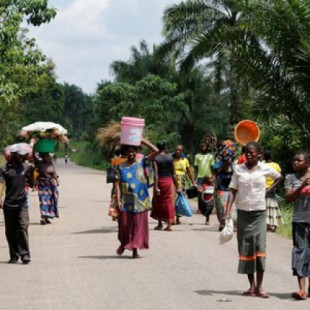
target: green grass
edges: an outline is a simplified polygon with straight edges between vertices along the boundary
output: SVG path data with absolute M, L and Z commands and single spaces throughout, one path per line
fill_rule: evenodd
M 279 204 L 282 216 L 283 216 L 285 223 L 284 225 L 280 226 L 277 232 L 280 235 L 287 238 L 291 238 L 292 236 L 292 222 L 293 206 L 292 204 L 288 204 L 284 202 L 280 202 Z
M 109 164 L 105 159 L 101 149 L 95 145 L 93 145 L 85 141 L 70 141 L 68 151 L 68 155 L 71 161 L 79 165 L 96 169 L 101 170 L 106 170 Z M 56 153 L 58 158 L 62 158 L 65 156 L 65 152 L 64 145 L 60 144 L 58 149 Z

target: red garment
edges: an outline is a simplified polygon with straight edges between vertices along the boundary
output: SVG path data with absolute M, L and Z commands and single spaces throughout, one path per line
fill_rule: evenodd
M 167 222 L 174 219 L 175 208 L 174 203 L 174 192 L 173 181 L 172 177 L 163 177 L 158 179 L 158 187 L 160 191 L 159 195 L 154 192 L 152 203 L 153 209 L 152 207 L 151 217 L 155 219 Z
M 119 230 L 118 234 L 118 238 L 121 244 L 121 247 L 128 250 L 139 249 L 149 249 L 149 234 L 148 215 L 148 211 L 143 212 L 137 213 L 125 212 L 121 212 L 118 222 Z
M 246 158 L 245 154 L 242 154 L 239 158 L 237 162 L 237 164 L 241 164 L 245 162 L 246 162 Z

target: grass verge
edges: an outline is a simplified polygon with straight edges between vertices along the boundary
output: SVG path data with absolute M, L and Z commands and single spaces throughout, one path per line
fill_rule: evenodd
M 105 160 L 104 155 L 101 148 L 94 144 L 84 141 L 70 141 L 69 147 L 67 152 L 70 160 L 74 162 L 79 165 L 96 169 L 101 170 L 106 170 L 109 165 L 109 163 Z M 58 149 L 56 153 L 58 158 L 62 158 L 65 157 L 66 152 L 63 145 L 61 144 Z

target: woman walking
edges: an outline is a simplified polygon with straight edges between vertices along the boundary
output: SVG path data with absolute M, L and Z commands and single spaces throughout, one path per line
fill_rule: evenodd
M 166 222 L 167 226 L 164 230 L 168 231 L 172 231 L 172 222 L 173 224 L 175 210 L 174 205 L 174 183 L 176 186 L 175 172 L 174 174 L 173 157 L 170 155 L 165 153 L 165 142 L 160 142 L 156 145 L 159 150 L 159 154 L 155 158 L 153 162 L 154 175 L 155 181 L 154 194 L 152 202 L 153 209 L 152 207 L 151 217 L 158 220 L 158 224 L 155 228 L 155 230 L 162 230 L 163 226 L 162 222 Z
M 265 197 L 266 193 L 265 182 L 265 177 L 268 176 L 275 180 L 273 184 L 268 188 L 267 192 L 273 190 L 282 179 L 282 175 L 268 166 L 260 162 L 262 152 L 260 144 L 256 142 L 249 142 L 246 146 L 245 150 L 246 162 L 235 167 L 231 182 L 229 187 L 231 189 L 227 206 L 228 215 L 230 214 L 233 203 L 236 199 L 237 213 L 237 233 L 239 257 L 239 262 L 238 273 L 247 275 L 250 286 L 250 288 L 242 294 L 246 296 L 256 296 L 264 298 L 270 297 L 263 289 L 263 278 L 265 269 L 266 249 L 266 204 Z
M 55 217 L 59 217 L 58 207 L 58 203 L 59 191 L 57 187 L 59 186 L 59 177 L 57 173 L 56 169 L 51 156 L 49 153 L 40 153 L 40 160 L 36 160 L 36 168 L 39 174 L 38 179 L 39 184 L 38 187 L 38 192 L 40 205 L 41 219 L 40 223 L 43 225 L 52 223 L 49 221 Z
M 284 224 L 284 220 L 281 214 L 281 213 L 276 197 L 275 189 L 274 191 L 269 191 L 266 196 L 266 204 L 267 216 L 266 220 L 267 226 L 267 230 L 274 232 L 275 232 L 280 225 Z M 276 163 L 271 160 L 271 151 L 265 149 L 264 154 L 264 159 L 266 164 L 278 172 L 281 173 L 281 167 Z M 267 189 L 272 185 L 273 181 L 270 177 L 266 177 L 266 189 Z
M 292 223 L 293 228 L 292 230 L 293 238 L 292 265 L 293 275 L 297 276 L 299 291 L 292 293 L 292 298 L 299 300 L 304 300 L 307 298 L 306 283 L 306 278 L 308 278 L 308 296 L 310 296 L 310 217 L 310 174 L 309 170 L 310 164 L 310 154 L 304 151 L 300 151 L 295 156 L 293 162 L 293 168 L 295 172 L 286 176 L 285 181 L 285 198 L 286 202 L 294 202 L 294 207 Z
M 175 151 L 173 155 L 174 160 L 173 162 L 176 179 L 177 184 L 176 191 L 185 195 L 186 185 L 186 176 L 188 175 L 189 178 L 193 186 L 197 186 L 196 181 L 195 183 L 193 175 L 188 159 L 184 156 L 183 151 L 184 153 L 184 147 L 181 145 L 177 145 Z M 176 224 L 181 224 L 180 220 L 180 216 L 176 213 Z
M 151 204 L 148 192 L 147 181 L 144 172 L 144 167 L 135 160 L 137 152 L 137 148 L 133 146 L 126 146 L 124 147 L 127 160 L 118 166 L 118 173 L 115 185 L 117 196 L 117 205 L 120 211 L 120 215 L 118 221 L 118 229 L 119 227 L 118 237 L 120 244 L 117 250 L 117 255 L 122 255 L 125 249 L 132 251 L 132 258 L 139 258 L 138 249 L 149 249 L 149 243 L 148 212 L 151 208 Z
M 226 140 L 221 142 L 218 148 L 215 162 L 213 168 L 216 178 L 216 212 L 217 218 L 219 222 L 219 232 L 223 229 L 225 225 L 225 216 L 227 212 L 227 204 L 229 196 L 229 184 L 230 184 L 233 172 L 233 163 L 235 158 L 236 148 L 235 143 L 229 140 Z M 237 217 L 235 207 L 234 205 L 230 213 L 235 223 Z

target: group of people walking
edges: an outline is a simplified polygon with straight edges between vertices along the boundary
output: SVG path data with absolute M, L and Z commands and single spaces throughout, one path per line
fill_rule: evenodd
M 152 164 L 154 175 L 153 199 L 149 198 L 144 162 L 136 160 L 137 148 L 132 146 L 125 146 L 123 150 L 127 159 L 116 167 L 117 173 L 115 184 L 117 195 L 117 205 L 120 211 L 118 220 L 120 245 L 116 253 L 122 255 L 125 250 L 131 250 L 134 259 L 140 257 L 137 250 L 149 248 L 148 211 L 152 210 L 150 216 L 158 221 L 155 230 L 172 231 L 172 225 L 180 223 L 180 217 L 175 212 L 175 199 L 178 194 L 185 194 L 186 184 L 196 187 L 199 193 L 198 206 L 200 211 L 206 218 L 206 224 L 209 224 L 209 217 L 212 211 L 214 202 L 220 230 L 224 227 L 226 219 L 233 218 L 235 222 L 238 243 L 239 261 L 238 273 L 246 274 L 249 282 L 249 289 L 242 293 L 246 296 L 255 296 L 268 299 L 269 294 L 264 291 L 263 284 L 266 256 L 266 234 L 267 228 L 273 232 L 283 220 L 275 196 L 275 189 L 283 180 L 279 166 L 273 163 L 269 151 L 264 153 L 259 143 L 252 141 L 247 144 L 244 149 L 244 161 L 237 165 L 235 145 L 231 141 L 227 140 L 221 143 L 215 156 L 208 151 L 208 146 L 205 142 L 200 144 L 200 153 L 196 155 L 194 161 L 195 177 L 184 153 L 183 146 L 178 145 L 173 154 L 166 154 L 165 145 L 162 141 L 155 146 L 148 144 L 152 152 L 148 157 Z M 284 197 L 287 202 L 294 202 L 292 267 L 293 273 L 298 279 L 299 291 L 292 293 L 293 299 L 305 300 L 310 293 L 310 286 L 306 287 L 306 278 L 310 278 L 310 171 L 310 155 L 305 152 L 298 152 L 293 161 L 294 173 L 286 175 L 284 186 Z M 203 195 L 205 188 L 209 194 L 212 187 L 215 191 L 216 199 L 211 203 Z M 188 176 L 189 181 L 184 177 Z
M 5 232 L 9 248 L 10 259 L 7 263 L 14 264 L 21 260 L 23 264 L 28 264 L 31 260 L 28 231 L 29 223 L 29 215 L 28 211 L 29 205 L 29 188 L 34 188 L 35 182 L 37 184 L 41 215 L 40 223 L 43 225 L 51 223 L 50 219 L 59 216 L 58 211 L 58 191 L 57 186 L 59 185 L 58 176 L 50 153 L 40 153 L 39 156 L 30 153 L 22 143 L 9 146 L 6 150 L 6 164 L 0 168 L 0 208 L 3 208 L 5 225 Z M 2 195 L 5 187 L 5 198 L 2 202 Z M 34 179 L 37 174 L 37 180 Z

